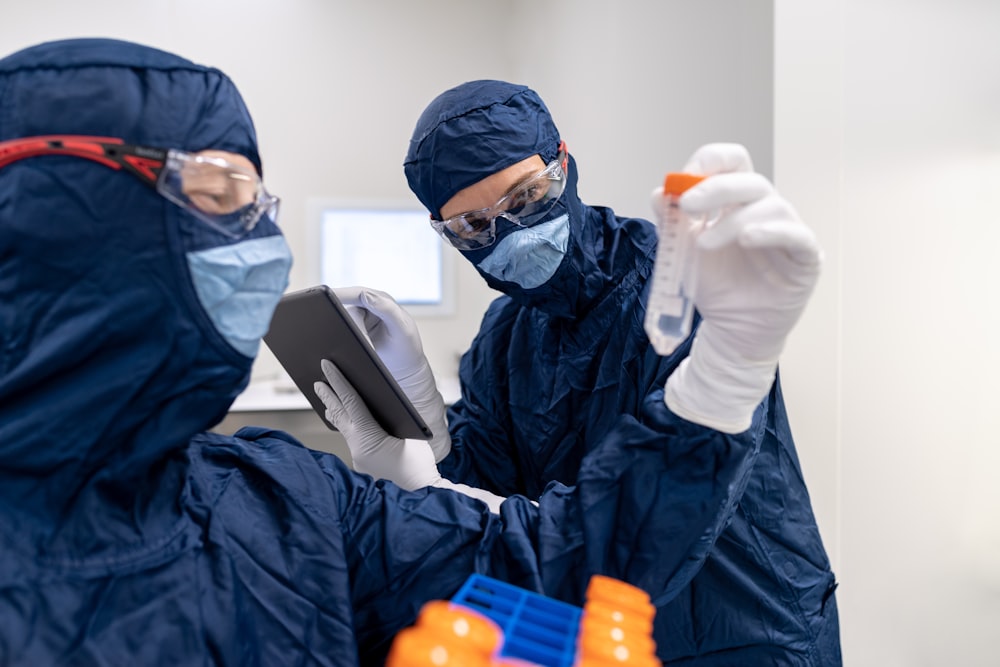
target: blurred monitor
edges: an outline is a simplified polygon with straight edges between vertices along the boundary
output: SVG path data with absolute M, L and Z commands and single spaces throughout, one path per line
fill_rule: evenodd
M 311 218 L 319 222 L 319 282 L 333 287 L 359 285 L 375 288 L 389 293 L 415 317 L 453 314 L 455 301 L 454 271 L 453 262 L 455 254 L 430 226 L 428 212 L 415 202 L 365 201 L 323 199 L 310 201 Z

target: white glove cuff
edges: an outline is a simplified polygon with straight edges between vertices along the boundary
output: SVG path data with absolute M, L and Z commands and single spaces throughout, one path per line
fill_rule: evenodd
M 725 346 L 715 345 L 708 321 L 703 323 L 694 340 L 691 353 L 668 378 L 665 389 L 664 402 L 673 413 L 688 421 L 730 434 L 740 433 L 749 428 L 755 408 L 768 393 L 773 383 L 777 366 L 777 358 L 751 361 L 732 353 L 727 354 Z
M 449 489 L 470 497 L 481 501 L 487 505 L 490 511 L 495 514 L 499 514 L 500 510 L 500 505 L 507 499 L 485 490 L 453 482 L 444 478 L 439 478 L 432 486 L 439 488 Z
M 430 449 L 424 440 L 402 440 L 394 438 L 386 442 L 375 451 L 369 454 L 356 454 L 352 450 L 352 463 L 355 470 L 362 473 L 368 474 L 377 479 L 386 479 L 407 490 L 414 490 L 434 485 L 441 479 Z

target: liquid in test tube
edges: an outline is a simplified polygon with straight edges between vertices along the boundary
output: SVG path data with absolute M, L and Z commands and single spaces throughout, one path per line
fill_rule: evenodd
M 678 200 L 683 193 L 704 179 L 704 176 L 682 173 L 667 173 L 661 195 L 659 191 L 654 195 L 653 205 L 657 219 L 658 242 L 649 299 L 644 324 L 645 331 L 656 352 L 662 356 L 670 355 L 690 334 L 693 315 L 694 270 L 692 266 L 695 258 L 694 242 L 704 223 L 704 216 L 688 216 L 678 205 Z

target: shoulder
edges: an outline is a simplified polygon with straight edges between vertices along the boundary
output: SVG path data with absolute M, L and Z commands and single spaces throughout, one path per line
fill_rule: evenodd
M 492 301 L 485 312 L 480 329 L 480 333 L 500 327 L 510 328 L 524 307 L 517 305 L 508 295 L 501 295 Z
M 349 504 L 359 482 L 357 474 L 335 455 L 309 449 L 291 435 L 282 431 L 258 427 L 245 427 L 230 435 L 203 433 L 193 438 L 188 449 L 191 464 L 189 482 L 217 511 L 227 507 L 247 515 L 245 508 L 255 506 L 262 512 L 277 512 L 282 505 L 282 511 L 324 516 L 335 520 Z

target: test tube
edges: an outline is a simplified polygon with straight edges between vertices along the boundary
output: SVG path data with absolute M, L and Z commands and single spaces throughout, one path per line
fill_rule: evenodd
M 648 337 L 656 352 L 664 357 L 670 354 L 690 335 L 693 314 L 694 242 L 704 223 L 703 216 L 689 216 L 678 205 L 679 196 L 704 179 L 704 176 L 684 173 L 667 173 L 662 192 L 654 197 L 653 205 L 657 215 L 658 243 L 644 326 Z
M 576 667 L 591 667 L 621 664 L 633 667 L 643 667 L 661 664 L 655 656 L 655 642 L 652 637 L 653 621 L 656 611 L 647 593 L 641 589 L 622 581 L 601 575 L 593 575 L 588 586 L 578 639 Z
M 435 600 L 424 604 L 414 625 L 399 632 L 395 638 L 386 661 L 386 667 L 493 667 L 503 638 L 501 629 L 486 617 L 468 608 L 446 601 Z

